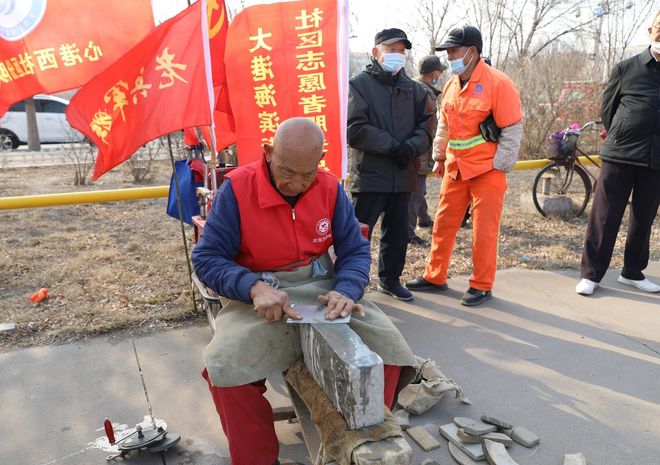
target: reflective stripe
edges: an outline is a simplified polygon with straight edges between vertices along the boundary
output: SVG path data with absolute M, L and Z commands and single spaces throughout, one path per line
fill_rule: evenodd
M 482 135 L 478 135 L 468 139 L 462 140 L 449 140 L 448 145 L 450 149 L 457 150 L 466 150 L 486 142 Z

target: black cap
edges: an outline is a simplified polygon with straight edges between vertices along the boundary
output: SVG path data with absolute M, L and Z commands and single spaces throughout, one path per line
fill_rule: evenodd
M 430 55 L 421 59 L 419 66 L 419 74 L 427 74 L 431 73 L 435 71 L 445 71 L 447 68 L 447 66 L 441 62 L 438 56 L 434 55 Z
M 482 51 L 483 43 L 481 33 L 476 27 L 467 25 L 450 30 L 446 41 L 435 48 L 436 51 L 444 51 L 449 48 L 464 46 L 475 46 L 480 54 Z
M 375 45 L 383 44 L 390 45 L 399 42 L 403 42 L 406 49 L 411 49 L 413 44 L 409 41 L 405 32 L 399 29 L 395 28 L 391 28 L 389 29 L 385 29 L 377 33 L 375 37 Z

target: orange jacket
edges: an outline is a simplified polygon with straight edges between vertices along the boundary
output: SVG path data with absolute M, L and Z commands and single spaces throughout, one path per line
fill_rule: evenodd
M 455 180 L 459 172 L 464 180 L 470 179 L 493 169 L 492 163 L 497 147 L 497 143 L 485 141 L 480 133 L 479 125 L 492 113 L 498 127 L 503 128 L 522 121 L 522 112 L 520 96 L 517 88 L 509 77 L 480 60 L 465 87 L 461 89 L 460 76 L 454 76 L 447 84 L 444 89 L 440 115 L 441 120 L 448 128 L 448 141 L 446 155 L 446 171 Z

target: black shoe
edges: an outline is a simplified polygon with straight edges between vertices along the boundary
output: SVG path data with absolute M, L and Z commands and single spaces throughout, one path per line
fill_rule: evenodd
M 431 228 L 433 225 L 433 221 L 431 220 L 429 221 L 423 221 L 418 223 L 418 226 L 421 228 Z
M 439 284 L 435 284 L 430 282 L 421 277 L 405 282 L 405 287 L 412 291 L 443 291 L 448 289 L 447 283 Z
M 408 301 L 413 300 L 413 296 L 411 292 L 400 284 L 401 283 L 397 280 L 393 282 L 386 282 L 381 280 L 377 286 L 377 291 L 390 295 L 396 299 L 404 301 Z
M 410 244 L 424 246 L 429 246 L 429 242 L 415 235 L 414 237 L 409 238 L 408 243 Z
M 492 298 L 492 294 L 491 290 L 485 291 L 480 290 L 470 287 L 463 295 L 460 301 L 461 304 L 467 306 L 476 306 Z

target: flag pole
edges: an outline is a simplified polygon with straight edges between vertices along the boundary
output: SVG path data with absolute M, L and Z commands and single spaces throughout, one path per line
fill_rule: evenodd
M 191 296 L 193 305 L 193 309 L 195 316 L 197 313 L 197 309 L 194 292 L 192 292 L 194 285 L 192 278 L 192 268 L 188 249 L 183 217 L 182 202 L 181 197 L 178 177 L 175 164 L 170 134 L 168 132 L 167 139 L 169 152 L 172 169 L 172 174 L 174 181 L 175 191 L 176 195 L 179 219 L 187 266 L 191 289 Z
M 202 3 L 202 23 L 201 28 L 202 34 L 205 69 L 211 124 L 210 134 L 211 148 L 211 189 L 214 194 L 217 190 L 217 177 L 216 173 L 217 159 L 217 142 L 215 136 L 215 130 L 214 111 L 215 101 L 212 72 L 210 51 L 208 23 L 208 15 L 207 0 L 200 0 Z

